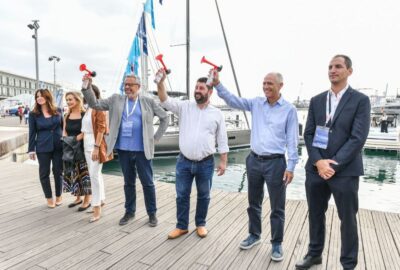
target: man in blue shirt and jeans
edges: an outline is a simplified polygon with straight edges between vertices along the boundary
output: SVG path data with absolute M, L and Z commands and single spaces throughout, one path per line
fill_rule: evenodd
M 283 239 L 285 215 L 286 186 L 292 181 L 294 169 L 298 159 L 298 121 L 296 108 L 281 96 L 280 91 L 283 85 L 283 79 L 281 73 L 270 73 L 265 76 L 263 82 L 263 89 L 265 96 L 248 99 L 238 97 L 229 92 L 220 82 L 218 72 L 214 71 L 213 85 L 216 89 L 219 97 L 223 99 L 230 107 L 251 112 L 252 116 L 251 147 L 251 151 L 246 160 L 246 166 L 248 181 L 248 194 L 249 236 L 239 244 L 241 249 L 249 249 L 260 243 L 261 227 L 261 213 L 264 194 L 264 183 L 267 183 L 271 209 L 270 219 L 271 225 L 272 260 L 279 261 L 283 260 L 282 244 Z M 287 150 L 288 162 L 286 163 L 285 154 Z

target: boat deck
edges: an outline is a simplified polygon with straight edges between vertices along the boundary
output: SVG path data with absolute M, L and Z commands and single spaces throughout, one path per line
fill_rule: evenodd
M 92 224 L 87 222 L 91 214 L 78 212 L 65 206 L 74 199 L 65 193 L 63 205 L 54 209 L 47 209 L 38 178 L 38 166 L 1 161 L 0 177 L 0 269 L 219 269 L 294 269 L 295 263 L 306 253 L 308 237 L 307 204 L 303 201 L 287 201 L 287 209 L 284 246 L 285 258 L 281 263 L 275 263 L 270 260 L 271 245 L 268 240 L 270 232 L 269 215 L 269 201 L 265 199 L 263 215 L 263 243 L 247 251 L 241 251 L 237 246 L 247 234 L 247 198 L 245 193 L 230 193 L 218 190 L 213 191 L 208 220 L 209 236 L 201 240 L 193 231 L 193 206 L 191 213 L 190 233 L 176 240 L 167 240 L 167 233 L 175 227 L 175 185 L 157 182 L 157 192 L 159 225 L 153 229 L 147 225 L 147 216 L 144 210 L 143 195 L 140 185 L 138 185 L 137 211 L 135 220 L 126 226 L 119 226 L 118 221 L 124 212 L 123 179 L 117 176 L 105 175 L 107 201 L 102 219 Z M 400 269 L 400 214 L 361 210 L 358 215 L 360 236 L 359 269 Z M 330 206 L 327 215 L 327 239 L 323 257 L 323 264 L 311 269 L 342 269 L 339 263 L 340 249 L 340 226 L 335 207 Z M 192 195 L 191 205 L 195 206 L 195 196 Z

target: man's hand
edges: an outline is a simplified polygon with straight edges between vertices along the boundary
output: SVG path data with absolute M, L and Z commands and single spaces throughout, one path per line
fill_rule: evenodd
M 294 176 L 293 172 L 287 171 L 287 169 L 284 173 L 283 180 L 285 184 L 285 186 L 286 186 L 292 182 Z
M 164 68 L 160 68 L 157 72 L 156 74 L 159 75 L 157 74 L 161 74 L 162 76 L 160 80 L 157 84 L 163 84 L 166 78 L 166 70 L 165 72 Z
M 87 89 L 90 87 L 88 86 L 92 84 L 92 76 L 91 78 L 90 74 L 85 74 L 82 79 L 82 87 L 83 89 Z
M 218 166 L 217 169 L 217 175 L 220 176 L 224 174 L 226 169 L 226 162 L 222 161 L 221 161 Z
M 30 152 L 32 153 L 29 153 L 29 158 L 32 160 L 36 160 L 36 154 L 34 152 Z
M 321 159 L 323 160 L 318 160 L 315 165 L 316 165 L 319 174 L 323 179 L 328 180 L 335 174 L 335 170 L 329 165 L 332 164 L 338 165 L 338 164 L 335 160 L 327 159 Z
M 212 73 L 214 77 L 213 78 L 212 86 L 214 87 L 218 85 L 220 82 L 219 78 L 219 74 L 218 70 L 214 69 L 211 69 L 210 71 L 210 75 Z

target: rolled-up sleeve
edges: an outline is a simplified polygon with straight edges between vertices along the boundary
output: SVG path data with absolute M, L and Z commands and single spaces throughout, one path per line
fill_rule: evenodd
M 178 115 L 179 113 L 180 107 L 183 101 L 177 100 L 173 98 L 168 97 L 165 101 L 160 103 L 161 107 L 162 107 L 173 113 Z
M 228 141 L 226 127 L 223 114 L 221 112 L 220 115 L 218 123 L 218 127 L 216 136 L 217 142 L 217 147 L 218 151 L 220 154 L 227 153 L 229 152 Z

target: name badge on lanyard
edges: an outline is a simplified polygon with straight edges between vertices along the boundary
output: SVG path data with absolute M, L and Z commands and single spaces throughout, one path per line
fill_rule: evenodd
M 133 133 L 133 121 L 130 121 L 129 118 L 132 114 L 133 115 L 135 109 L 139 98 L 137 96 L 137 98 L 131 111 L 129 113 L 128 98 L 126 100 L 126 120 L 121 122 L 122 130 L 122 134 L 120 134 L 124 137 L 132 137 Z
M 335 110 L 331 110 L 331 94 L 332 93 L 328 92 L 327 100 L 326 113 L 326 121 L 324 126 L 317 126 L 315 132 L 312 145 L 314 147 L 323 149 L 327 149 L 329 140 L 329 134 L 330 128 L 326 126 L 328 123 L 332 118 L 335 112 Z

